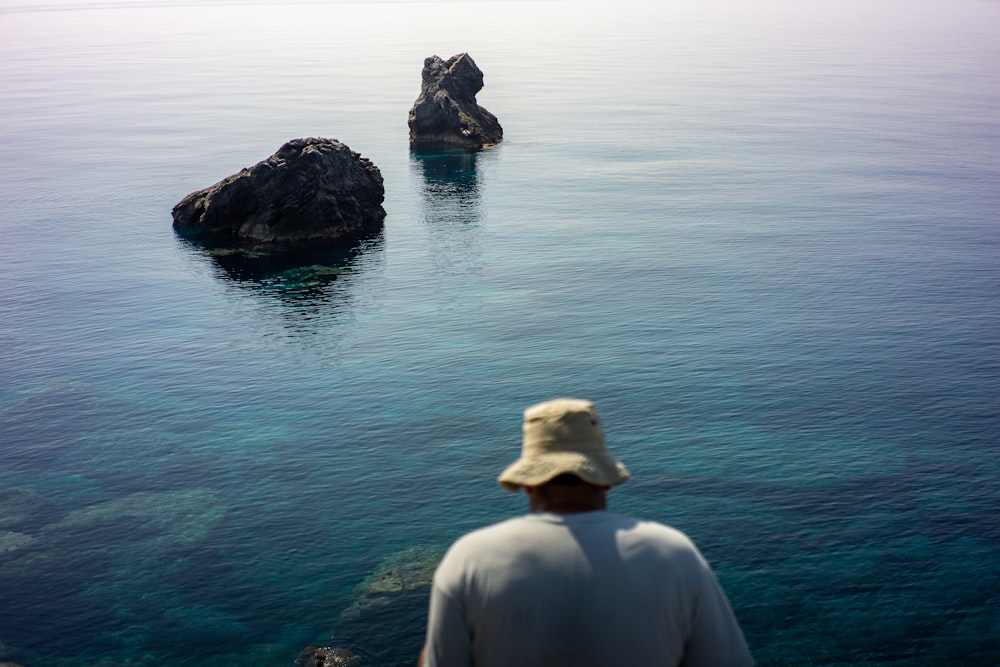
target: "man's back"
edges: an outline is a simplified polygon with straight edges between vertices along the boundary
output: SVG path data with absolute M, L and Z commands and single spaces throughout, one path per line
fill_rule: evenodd
M 457 665 L 547 667 L 556 665 L 597 666 L 749 665 L 753 663 L 725 597 L 707 563 L 685 535 L 659 523 L 641 521 L 603 511 L 574 514 L 536 513 L 506 521 L 466 535 L 453 545 L 435 575 L 428 625 L 426 664 L 432 667 Z

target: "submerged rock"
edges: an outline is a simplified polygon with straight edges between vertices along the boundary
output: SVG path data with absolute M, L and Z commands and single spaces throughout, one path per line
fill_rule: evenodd
M 227 511 L 214 491 L 200 489 L 153 492 L 138 492 L 70 511 L 62 519 L 46 526 L 40 534 L 50 541 L 69 538 L 81 531 L 91 531 L 102 525 L 130 524 L 134 528 L 143 528 L 145 537 L 164 547 L 170 545 L 190 545 L 201 541 L 223 518 Z
M 369 611 L 391 605 L 400 597 L 412 593 L 425 594 L 432 582 L 434 573 L 444 553 L 442 549 L 426 546 L 414 546 L 389 555 L 380 562 L 373 573 L 357 586 L 353 601 L 341 615 L 341 619 L 357 619 Z
M 502 139 L 503 131 L 496 117 L 477 103 L 476 94 L 483 88 L 483 73 L 468 54 L 461 53 L 445 61 L 436 55 L 426 58 L 424 62 L 421 91 L 409 113 L 408 119 L 410 144 L 451 144 L 474 150 L 499 143 Z
M 28 489 L 14 487 L 12 488 L 0 489 L 0 536 L 5 528 L 11 528 L 26 524 L 46 523 L 57 515 L 58 509 L 53 502 Z
M 330 635 L 340 647 L 349 647 L 359 655 L 361 662 L 331 662 L 332 658 L 352 660 L 357 659 L 356 655 L 344 649 L 318 649 L 322 651 L 344 651 L 314 658 L 315 647 L 308 647 L 295 665 L 299 667 L 330 667 L 334 665 L 347 665 L 351 667 L 368 665 L 399 664 L 399 647 L 410 647 L 414 661 L 423 640 L 430 589 L 435 569 L 443 556 L 445 549 L 432 546 L 413 546 L 386 555 L 356 587 L 336 621 L 336 626 Z
M 281 146 L 275 154 L 250 168 L 246 168 L 210 187 L 190 194 L 172 209 L 173 225 L 177 231 L 209 234 L 257 244 L 298 245 L 305 243 L 354 241 L 380 227 L 386 214 L 383 207 L 384 189 L 381 173 L 373 163 L 337 140 L 321 138 L 293 139 Z
M 0 531 L 0 554 L 14 551 L 18 549 L 32 545 L 36 542 L 35 538 L 25 534 L 9 531 Z

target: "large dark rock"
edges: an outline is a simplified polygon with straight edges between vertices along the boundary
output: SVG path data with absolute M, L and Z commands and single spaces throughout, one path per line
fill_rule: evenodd
M 229 236 L 235 240 L 257 244 L 297 245 L 306 242 L 341 242 L 355 240 L 380 227 L 386 214 L 383 208 L 384 190 L 381 173 L 375 165 L 337 140 L 321 138 L 307 138 L 288 141 L 271 157 L 210 187 L 187 196 L 172 209 L 173 223 L 177 231 Z
M 494 115 L 476 103 L 476 94 L 483 88 L 483 73 L 468 54 L 462 53 L 445 61 L 437 56 L 426 57 L 423 68 L 421 92 L 410 111 L 408 119 L 411 144 L 451 144 L 474 150 L 499 143 L 503 136 L 502 128 Z

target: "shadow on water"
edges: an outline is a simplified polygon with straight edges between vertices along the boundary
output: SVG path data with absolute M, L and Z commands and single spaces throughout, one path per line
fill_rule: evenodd
M 432 259 L 436 269 L 444 271 L 458 269 L 465 270 L 478 261 L 482 250 L 479 230 L 483 212 L 479 163 L 486 158 L 486 154 L 433 145 L 421 145 L 411 149 L 411 171 L 419 180 L 421 218 L 429 234 Z
M 278 306 L 281 318 L 297 328 L 308 322 L 327 321 L 339 315 L 352 299 L 351 278 L 380 264 L 384 249 L 384 235 L 381 230 L 344 246 L 321 245 L 316 247 L 288 249 L 244 248 L 218 238 L 175 234 L 183 247 L 200 258 L 209 260 L 216 276 L 221 280 L 263 298 L 268 306 Z

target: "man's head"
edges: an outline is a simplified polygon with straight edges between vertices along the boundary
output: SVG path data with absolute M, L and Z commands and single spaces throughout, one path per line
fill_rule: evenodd
M 608 451 L 599 417 L 592 403 L 586 400 L 562 398 L 537 404 L 524 411 L 522 456 L 502 472 L 498 479 L 500 486 L 514 493 L 522 487 L 540 487 L 557 477 L 567 474 L 589 484 L 606 489 L 628 480 L 630 475 L 626 467 Z

